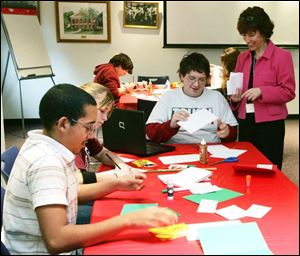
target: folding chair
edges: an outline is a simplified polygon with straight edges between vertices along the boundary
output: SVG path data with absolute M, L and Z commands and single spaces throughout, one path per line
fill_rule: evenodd
M 2 174 L 5 181 L 7 182 L 9 177 L 14 163 L 17 156 L 19 152 L 19 150 L 16 146 L 12 146 L 2 153 L 1 154 L 1 174 Z

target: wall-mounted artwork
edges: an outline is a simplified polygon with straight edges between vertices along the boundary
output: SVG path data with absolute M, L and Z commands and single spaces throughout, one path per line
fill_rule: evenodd
M 39 1 L 1 1 L 1 13 L 8 14 L 30 15 L 34 15 L 38 16 L 39 22 L 40 20 L 39 5 Z
M 159 11 L 159 3 L 157 2 L 140 2 L 128 1 L 124 1 L 123 20 L 123 26 L 126 28 L 159 28 L 158 24 L 159 20 L 158 21 Z
M 111 39 L 110 32 L 110 1 L 86 1 L 82 2 L 78 1 L 74 2 L 70 1 L 55 1 L 56 13 L 57 41 L 58 42 L 100 42 L 109 43 Z

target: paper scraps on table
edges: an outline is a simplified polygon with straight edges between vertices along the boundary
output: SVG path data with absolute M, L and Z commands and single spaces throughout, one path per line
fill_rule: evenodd
M 138 167 L 149 167 L 157 165 L 153 162 L 149 160 L 145 159 L 139 159 L 132 162 L 132 164 L 136 165 Z

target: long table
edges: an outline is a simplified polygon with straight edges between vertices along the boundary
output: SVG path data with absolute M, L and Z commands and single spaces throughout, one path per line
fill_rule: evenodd
M 269 160 L 250 143 L 246 142 L 223 143 L 227 148 L 244 149 L 248 151 L 239 156 L 239 163 L 223 163 L 216 165 L 217 169 L 212 172 L 211 183 L 221 187 L 243 193 L 243 195 L 226 201 L 220 202 L 217 209 L 235 204 L 245 210 L 253 204 L 257 204 L 272 207 L 270 211 L 262 218 L 245 217 L 240 219 L 243 223 L 256 221 L 271 251 L 275 254 L 286 255 L 299 254 L 299 189 L 281 172 L 277 168 L 274 175 L 253 173 L 249 191 L 246 187 L 245 174 L 233 171 L 232 166 L 236 164 L 270 164 Z M 158 173 L 148 173 L 143 190 L 131 192 L 115 192 L 101 199 L 94 202 L 91 219 L 91 223 L 98 222 L 119 214 L 124 204 L 135 203 L 157 203 L 161 206 L 167 207 L 179 213 L 178 223 L 183 222 L 187 224 L 220 221 L 227 220 L 221 216 L 214 213 L 197 213 L 198 204 L 194 203 L 183 198 L 183 196 L 190 195 L 189 191 L 174 192 L 174 200 L 167 200 L 167 195 L 161 192 L 167 187 L 157 178 Z M 109 241 L 85 248 L 84 255 L 94 254 L 111 255 L 161 254 L 166 255 L 203 254 L 200 241 L 189 241 L 184 237 L 168 241 L 159 240 L 149 233 L 146 227 L 137 229 L 129 229 L 113 237 Z M 157 157 L 161 156 L 198 153 L 198 145 L 190 144 L 188 145 L 176 145 L 175 151 L 146 158 L 157 164 L 156 168 L 166 168 Z M 120 154 L 123 156 L 138 159 L 135 155 Z M 192 162 L 199 167 L 207 167 L 197 162 Z M 217 161 L 210 157 L 208 163 Z

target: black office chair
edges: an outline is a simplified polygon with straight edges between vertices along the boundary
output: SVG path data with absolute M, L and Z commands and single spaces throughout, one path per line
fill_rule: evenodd
M 150 115 L 152 110 L 157 102 L 155 101 L 148 100 L 144 99 L 138 99 L 137 106 L 137 110 L 139 110 L 144 112 L 144 123 L 146 124 L 147 121 Z
M 139 82 L 145 81 L 150 82 L 150 81 L 154 84 L 165 84 L 168 79 L 169 81 L 169 76 L 138 76 L 137 79 L 138 83 Z
M 1 154 L 1 173 L 3 177 L 7 184 L 8 179 L 12 169 L 14 163 L 17 156 L 19 152 L 19 150 L 16 146 L 12 146 L 2 153 Z

